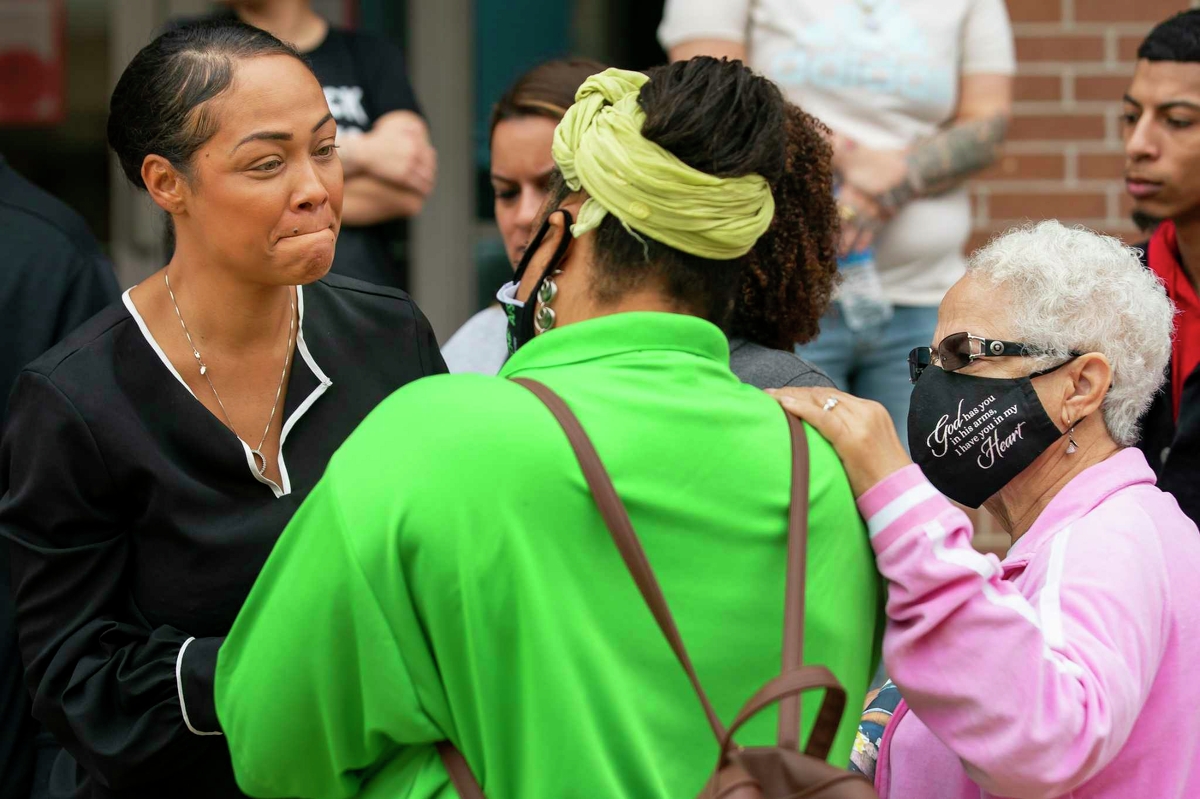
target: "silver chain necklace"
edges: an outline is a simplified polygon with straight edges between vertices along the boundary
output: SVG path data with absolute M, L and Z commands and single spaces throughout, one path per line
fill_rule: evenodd
M 251 449 L 256 468 L 260 476 L 265 476 L 266 466 L 266 457 L 261 451 L 275 416 L 291 357 L 296 313 L 295 299 L 293 294 L 290 298 L 290 308 L 288 345 L 280 380 L 268 420 L 257 447 Z M 196 346 L 184 321 L 171 286 L 167 270 L 164 270 L 164 278 L 169 295 L 180 323 L 193 355 L 199 367 L 200 374 L 205 378 L 220 408 L 231 431 L 238 435 L 226 409 L 211 379 L 207 373 L 207 368 Z

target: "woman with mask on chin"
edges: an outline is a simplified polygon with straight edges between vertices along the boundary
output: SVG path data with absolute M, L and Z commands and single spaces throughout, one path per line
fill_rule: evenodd
M 611 69 L 589 78 L 555 132 L 550 197 L 513 282 L 503 292 L 516 351 L 497 377 L 463 373 L 421 381 L 389 397 L 344 446 L 280 540 L 221 651 L 216 680 L 217 708 L 243 789 L 260 796 L 438 797 L 449 791 L 436 742 L 453 740 L 490 797 L 663 798 L 698 794 L 713 766 L 714 742 L 704 711 L 623 563 L 563 430 L 536 395 L 509 377 L 538 381 L 562 397 L 594 444 L 655 573 L 717 714 L 727 721 L 780 668 L 792 461 L 786 416 L 770 397 L 734 376 L 724 326 L 741 285 L 745 259 L 777 214 L 790 215 L 793 195 L 774 197 L 770 187 L 786 167 L 787 110 L 777 87 L 738 63 L 699 58 L 639 73 Z M 847 689 L 847 709 L 829 761 L 844 765 L 873 666 L 879 580 L 848 485 L 828 443 L 811 433 L 804 659 L 827 665 Z M 774 715 L 738 732 L 744 746 L 775 739 Z M 800 730 L 812 730 L 819 703 L 804 702 Z
M 1200 789 L 1200 725 L 1188 720 L 1200 700 L 1194 665 L 1200 658 L 1200 535 L 1172 497 L 1156 488 L 1154 474 L 1137 447 L 1137 422 L 1161 382 L 1170 352 L 1173 310 L 1155 276 L 1141 267 L 1137 251 L 1088 231 L 1045 222 L 1000 236 L 972 257 L 967 272 L 942 301 L 933 347 L 914 349 L 909 361 L 915 385 L 908 425 L 912 462 L 903 451 L 883 406 L 831 390 L 791 389 L 778 393 L 786 409 L 813 424 L 838 449 L 867 522 L 879 568 L 889 583 L 885 665 L 903 700 L 888 714 L 883 691 L 868 708 L 853 757 L 856 768 L 873 775 L 881 798 L 1073 797 L 1080 799 L 1195 796 Z M 946 499 L 974 507 L 984 504 L 1013 538 L 1012 548 L 1003 563 L 972 550 L 969 519 Z
M 832 149 L 827 142 L 827 130 L 813 117 L 792 104 L 786 105 L 786 167 L 770 186 L 779 203 L 770 227 L 742 260 L 742 285 L 734 300 L 734 309 L 722 323 L 730 339 L 731 369 L 743 381 L 762 388 L 805 385 L 832 386 L 832 382 L 823 372 L 793 353 L 796 344 L 810 341 L 817 335 L 819 322 L 831 299 L 836 271 L 837 206 L 832 193 Z M 541 214 L 555 166 L 551 150 L 556 125 L 573 103 L 580 84 L 605 67 L 589 60 L 548 61 L 523 74 L 502 97 L 493 110 L 491 128 L 491 180 L 495 196 L 495 216 L 510 262 L 517 268 Z M 475 314 L 442 348 L 451 372 L 498 373 L 509 355 L 505 342 L 505 313 L 498 304 Z
M 551 148 L 555 128 L 575 99 L 578 88 L 587 78 L 604 70 L 604 65 L 586 58 L 547 61 L 522 74 L 503 95 L 492 110 L 490 125 L 490 177 L 494 195 L 494 215 L 509 262 L 515 270 L 531 236 L 545 200 L 554 165 Z M 441 351 L 451 372 L 497 375 L 507 357 L 505 338 L 506 316 L 499 305 L 491 305 L 473 316 L 447 342 Z
M 402 292 L 326 275 L 334 256 L 342 204 L 342 172 L 334 144 L 336 129 L 320 85 L 297 52 L 265 32 L 234 21 L 200 23 L 164 34 L 135 55 L 113 91 L 108 136 L 128 178 L 168 214 L 177 242 L 172 260 L 23 371 L 12 396 L 0 457 L 0 531 L 10 552 L 17 627 L 35 714 L 65 747 L 52 766 L 49 796 L 86 798 L 240 797 L 213 704 L 212 684 L 217 652 L 269 551 L 339 445 L 378 403 L 401 385 L 444 369 L 427 321 Z

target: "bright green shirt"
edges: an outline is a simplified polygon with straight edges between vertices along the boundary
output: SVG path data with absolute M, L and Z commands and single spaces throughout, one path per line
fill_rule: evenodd
M 525 344 L 497 378 L 477 375 L 438 376 L 411 383 L 381 404 L 340 449 L 276 546 L 219 654 L 215 697 L 239 784 L 250 795 L 266 797 L 453 797 L 433 743 L 449 738 L 463 751 L 490 798 L 547 797 L 670 799 L 697 795 L 716 762 L 718 750 L 699 703 L 616 551 L 563 432 L 536 396 L 502 377 L 524 376 L 544 382 L 566 399 L 590 435 L 631 517 L 709 695 L 727 723 L 754 691 L 780 671 L 791 443 L 782 409 L 767 394 L 740 383 L 728 368 L 728 342 L 718 328 L 695 317 L 659 313 L 624 313 L 566 326 Z M 810 429 L 811 476 L 805 661 L 829 666 L 850 694 L 831 762 L 846 764 L 874 659 L 880 587 L 869 542 L 843 470 L 829 444 Z M 742 744 L 773 743 L 777 714 L 771 708 L 738 735 Z M 820 695 L 812 692 L 802 706 L 805 731 L 813 722 Z

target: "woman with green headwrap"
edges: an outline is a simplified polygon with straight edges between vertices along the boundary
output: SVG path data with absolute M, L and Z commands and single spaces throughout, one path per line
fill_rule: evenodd
M 499 378 L 459 374 L 420 381 L 387 399 L 345 444 L 278 544 L 220 653 L 215 684 L 217 709 L 242 789 L 254 796 L 431 798 L 452 795 L 435 743 L 449 739 L 462 753 L 490 798 L 576 796 L 653 799 L 699 793 L 718 753 L 702 709 L 623 564 L 559 424 L 529 390 L 505 378 L 533 378 L 557 392 L 581 420 L 623 501 L 717 713 L 726 723 L 756 689 L 779 672 L 791 469 L 788 427 L 777 403 L 732 375 L 723 324 L 741 284 L 743 260 L 778 212 L 769 186 L 785 168 L 785 105 L 776 87 L 737 64 L 702 58 L 640 74 L 611 69 L 587 80 L 555 134 L 554 156 L 559 169 L 542 224 L 501 298 L 510 314 L 511 356 Z M 829 760 L 845 764 L 874 660 L 879 581 L 844 472 L 826 441 L 808 431 L 811 467 L 804 657 L 829 667 L 848 690 L 847 713 Z M 737 738 L 744 746 L 774 740 L 775 714 L 771 710 L 752 721 Z M 818 706 L 809 700 L 800 721 L 806 736 Z

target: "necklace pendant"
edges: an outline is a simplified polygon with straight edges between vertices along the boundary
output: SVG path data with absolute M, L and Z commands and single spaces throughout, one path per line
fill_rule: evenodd
M 261 451 L 255 449 L 250 451 L 253 457 L 256 470 L 260 476 L 265 476 L 266 462 L 265 457 Z
M 207 367 L 202 363 L 201 362 L 200 369 L 200 373 L 203 377 L 206 373 Z

